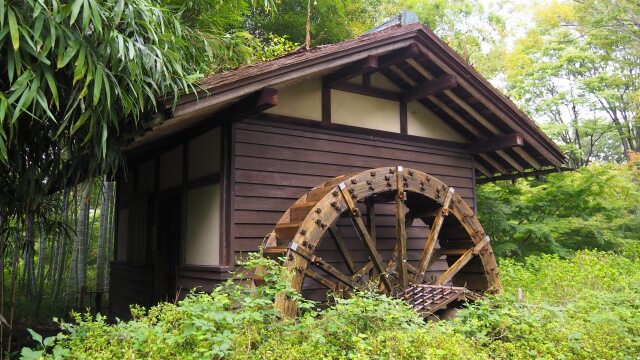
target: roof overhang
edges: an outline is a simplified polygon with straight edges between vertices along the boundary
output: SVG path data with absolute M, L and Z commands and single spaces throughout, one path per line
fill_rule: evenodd
M 293 53 L 277 59 L 211 76 L 200 82 L 201 92 L 182 97 L 168 118 L 150 129 L 131 143 L 128 149 L 133 150 L 146 146 L 175 133 L 206 123 L 210 124 L 229 120 L 230 108 L 245 108 L 264 97 L 264 90 L 324 75 L 325 79 L 348 76 L 349 69 L 355 66 L 369 66 L 368 71 L 377 71 L 404 90 L 398 95 L 401 99 L 418 101 L 449 123 L 470 141 L 469 150 L 474 156 L 477 173 L 485 181 L 491 178 L 505 176 L 526 176 L 529 170 L 536 172 L 562 168 L 565 160 L 561 151 L 528 116 L 485 79 L 428 28 L 419 24 L 392 27 L 343 42 Z M 238 107 L 237 101 L 249 102 Z M 264 109 L 261 104 L 257 102 L 256 109 Z M 371 64 L 375 59 L 375 69 Z

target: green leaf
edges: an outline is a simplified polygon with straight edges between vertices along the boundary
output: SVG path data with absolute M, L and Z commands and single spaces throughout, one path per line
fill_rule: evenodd
M 20 43 L 19 42 L 19 30 L 17 22 L 15 13 L 11 7 L 10 6 L 7 10 L 8 20 L 11 37 L 12 42 L 14 50 L 16 52 L 19 48 Z
M 43 340 L 42 336 L 33 330 L 29 328 L 27 330 L 30 334 L 33 339 L 37 342 L 42 345 L 43 341 Z
M 85 111 L 84 111 L 78 119 L 72 126 L 71 131 L 71 135 L 73 135 L 85 122 L 89 117 L 90 113 L 91 114 L 89 110 Z
M 35 351 L 30 349 L 30 348 L 25 347 L 21 349 L 21 354 L 20 352 L 21 359 L 28 360 L 37 360 L 41 358 L 42 356 L 42 351 Z
M 54 78 L 50 68 L 46 67 L 44 71 L 45 78 L 47 82 L 52 95 L 52 96 L 57 108 L 59 108 L 59 99 L 56 82 Z
M 70 24 L 73 24 L 77 18 L 78 15 L 83 4 L 83 0 L 75 0 L 73 4 L 72 5 L 72 10 L 70 18 Z
M 98 66 L 97 69 L 94 82 L 93 101 L 93 105 L 97 105 L 98 102 L 100 97 L 102 82 L 104 74 L 101 66 Z
M 6 9 L 5 6 L 5 1 L 0 1 L 0 28 L 3 28 L 4 26 L 4 17 Z
M 65 50 L 63 55 L 58 61 L 57 69 L 58 68 L 59 69 L 65 66 L 73 57 L 78 50 L 80 46 L 80 42 L 79 40 L 75 40 L 70 43 L 68 48 Z

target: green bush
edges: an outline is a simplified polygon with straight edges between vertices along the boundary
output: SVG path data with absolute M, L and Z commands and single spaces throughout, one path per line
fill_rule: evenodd
M 499 255 L 514 256 L 525 256 L 538 253 L 553 253 L 569 257 L 575 250 L 586 249 L 617 250 L 631 243 L 640 241 L 640 174 L 632 165 L 594 164 L 571 172 L 555 173 L 540 179 L 518 180 L 515 184 L 507 181 L 482 185 L 478 189 L 478 200 L 479 218 L 493 242 L 494 249 Z
M 174 358 L 279 359 L 459 359 L 637 359 L 640 349 L 640 270 L 633 258 L 606 252 L 580 251 L 568 259 L 548 255 L 529 256 L 524 262 L 503 259 L 500 264 L 504 288 L 502 294 L 484 299 L 461 311 L 454 321 L 426 323 L 403 302 L 373 293 L 357 293 L 349 299 L 339 299 L 335 305 L 325 310 L 313 310 L 311 304 L 294 296 L 304 313 L 295 320 L 281 320 L 273 310 L 272 302 L 276 293 L 285 289 L 281 268 L 263 259 L 252 258 L 250 266 L 260 265 L 266 269 L 267 286 L 255 290 L 231 282 L 209 294 L 194 293 L 178 304 L 163 303 L 147 310 L 136 308 L 134 320 L 109 325 L 102 316 L 76 315 L 76 324 L 62 324 L 64 331 L 55 338 L 39 339 L 39 349 L 23 349 L 23 358 L 48 358 L 135 359 L 139 358 L 158 359 Z M 517 289 L 522 289 L 523 300 L 516 299 Z

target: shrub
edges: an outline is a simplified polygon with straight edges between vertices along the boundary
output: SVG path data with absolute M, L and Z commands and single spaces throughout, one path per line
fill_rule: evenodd
M 311 304 L 291 294 L 305 312 L 293 320 L 281 320 L 273 310 L 272 302 L 275 294 L 283 289 L 282 269 L 264 259 L 252 258 L 251 266 L 260 265 L 266 269 L 266 287 L 252 289 L 231 282 L 209 294 L 195 292 L 178 304 L 163 303 L 149 309 L 135 308 L 133 320 L 109 325 L 101 316 L 77 315 L 75 324 L 63 324 L 64 331 L 55 338 L 39 339 L 39 349 L 23 349 L 23 358 L 51 358 L 132 359 L 137 358 L 160 359 L 170 358 L 283 359 L 500 359 L 633 359 L 640 353 L 640 269 L 632 259 L 611 253 L 592 251 L 580 251 L 568 259 L 547 255 L 530 256 L 522 262 L 502 259 L 500 266 L 504 288 L 502 293 L 477 302 L 465 309 L 452 321 L 426 323 L 403 302 L 375 293 L 359 292 L 349 299 L 338 299 L 335 305 L 324 310 L 313 310 Z M 518 287 L 524 294 L 523 302 L 515 298 Z

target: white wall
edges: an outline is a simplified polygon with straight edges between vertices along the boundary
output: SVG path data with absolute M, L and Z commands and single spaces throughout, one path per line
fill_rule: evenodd
M 185 263 L 192 265 L 215 265 L 220 264 L 220 184 L 214 184 L 195 189 L 188 192 L 187 201 L 187 223 L 185 249 Z
M 467 142 L 462 136 L 435 114 L 421 104 L 415 101 L 407 103 L 407 131 L 409 135 L 412 135 L 437 139 L 447 140 L 457 142 Z
M 278 105 L 266 111 L 268 113 L 319 121 L 322 119 L 322 80 L 318 78 L 304 81 L 288 86 L 278 88 Z
M 399 133 L 400 132 L 399 109 L 399 103 L 397 102 L 356 94 L 335 90 L 331 90 L 331 119 L 332 123 L 354 126 Z
M 333 123 L 399 133 L 400 125 L 399 103 L 397 102 L 336 90 L 331 90 L 331 122 Z M 322 82 L 320 78 L 304 80 L 294 84 L 279 87 L 279 98 L 278 105 L 266 111 L 268 113 L 319 121 L 322 119 Z M 407 126 L 409 135 L 459 142 L 467 141 L 444 121 L 428 109 L 414 100 L 407 104 Z M 400 92 L 401 89 L 379 73 L 372 73 L 370 77 L 371 86 L 393 91 Z M 358 76 L 348 80 L 352 84 L 362 84 L 362 76 Z

